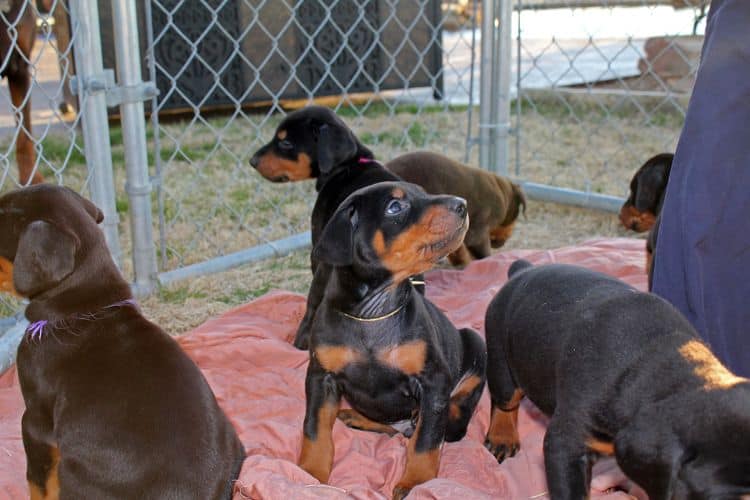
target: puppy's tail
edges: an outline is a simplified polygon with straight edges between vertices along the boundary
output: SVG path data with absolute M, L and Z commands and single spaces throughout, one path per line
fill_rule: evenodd
M 522 212 L 525 217 L 526 211 L 526 198 L 524 193 L 520 186 L 507 180 L 505 180 L 510 187 L 511 200 L 509 204 L 505 218 L 502 225 L 507 226 L 516 220 Z
M 508 277 L 509 279 L 513 277 L 520 272 L 533 266 L 533 264 L 523 259 L 519 259 L 514 261 L 509 268 L 508 273 Z

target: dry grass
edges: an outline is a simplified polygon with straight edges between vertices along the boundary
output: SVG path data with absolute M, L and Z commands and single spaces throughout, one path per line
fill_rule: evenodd
M 158 255 L 162 269 L 171 269 L 306 230 L 314 197 L 313 182 L 277 185 L 265 181 L 247 164 L 252 153 L 271 136 L 280 119 L 279 115 L 243 115 L 165 124 L 160 134 L 167 247 L 166 255 Z M 626 194 L 631 173 L 650 155 L 672 149 L 683 120 L 680 111 L 658 101 L 603 101 L 601 97 L 583 99 L 535 92 L 521 101 L 521 121 L 515 116 L 513 126 L 520 129 L 520 175 L 526 180 L 622 196 Z M 232 271 L 172 285 L 142 302 L 146 314 L 174 334 L 179 334 L 224 311 L 276 288 L 306 293 L 310 276 L 307 252 L 299 252 L 290 256 L 250 265 Z M 417 109 L 412 106 L 389 107 L 378 103 L 356 108 L 342 108 L 339 112 L 380 159 L 386 160 L 406 151 L 428 148 L 462 160 L 467 120 L 466 109 Z M 619 227 L 616 215 L 530 201 L 526 219 L 522 219 L 506 248 L 552 248 L 572 244 L 597 236 L 633 236 Z M 84 185 L 87 175 L 83 154 L 64 136 L 49 136 L 44 143 L 44 156 L 54 165 L 69 161 L 59 180 L 77 189 Z M 125 255 L 125 273 L 129 276 L 129 208 L 124 189 L 124 153 L 120 129 L 111 129 L 114 172 L 118 190 L 117 207 L 121 220 L 121 245 Z M 516 145 L 514 140 L 511 149 L 511 171 L 515 171 Z M 0 317 L 15 309 L 14 304 L 0 309 Z M 154 236 L 157 242 L 159 235 L 155 216 Z M 154 153 L 149 151 L 149 164 L 154 164 Z M 476 147 L 471 162 L 476 164 Z M 11 188 L 6 184 L 0 192 Z
M 311 277 L 308 251 L 300 251 L 289 256 L 249 265 L 227 272 L 199 278 L 170 286 L 142 302 L 143 309 L 147 316 L 159 324 L 172 334 L 178 335 L 231 308 L 244 303 L 273 289 L 286 290 L 305 294 L 308 289 Z M 501 251 L 516 249 L 547 249 L 576 244 L 595 237 L 636 236 L 631 232 L 626 232 L 612 214 L 553 204 L 530 201 L 525 219 L 519 219 L 513 236 Z

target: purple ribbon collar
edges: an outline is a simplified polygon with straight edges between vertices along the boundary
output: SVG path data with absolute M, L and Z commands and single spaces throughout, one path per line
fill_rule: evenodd
M 32 340 L 40 340 L 48 326 L 55 327 L 55 322 L 50 323 L 48 320 L 40 320 L 29 324 L 26 329 L 27 332 Z M 127 299 L 104 307 L 101 311 L 123 306 L 132 306 L 137 308 L 137 302 L 133 299 Z

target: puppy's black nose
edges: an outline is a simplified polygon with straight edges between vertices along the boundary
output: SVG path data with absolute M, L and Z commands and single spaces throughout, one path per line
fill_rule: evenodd
M 465 216 L 467 212 L 467 206 L 466 202 L 463 198 L 457 197 L 453 197 L 448 204 L 449 208 L 461 217 Z
M 250 160 L 250 165 L 255 168 L 257 168 L 259 163 L 259 158 L 257 154 L 255 154 Z

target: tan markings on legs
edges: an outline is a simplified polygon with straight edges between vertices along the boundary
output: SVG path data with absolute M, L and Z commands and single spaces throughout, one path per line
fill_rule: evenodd
M 60 489 L 59 484 L 59 476 L 58 472 L 60 457 L 59 449 L 51 446 L 50 451 L 51 463 L 49 472 L 45 484 L 44 491 L 37 485 L 31 482 L 28 483 L 29 485 L 30 496 L 31 500 L 55 500 L 59 499 L 59 493 Z
M 491 419 L 487 435 L 487 440 L 495 447 L 503 445 L 510 448 L 519 444 L 520 440 L 518 434 L 517 424 L 518 416 L 518 409 L 523 392 L 517 388 L 510 401 L 502 408 L 493 406 L 491 413 Z
M 338 412 L 338 419 L 342 421 L 346 426 L 356 429 L 373 432 L 384 433 L 390 436 L 398 434 L 397 430 L 389 425 L 379 423 L 369 419 L 355 410 L 351 409 L 343 409 Z
M 23 129 L 19 133 L 16 142 L 16 161 L 18 165 L 19 173 L 19 182 L 26 185 L 30 180 L 32 185 L 43 182 L 43 178 L 39 172 L 34 172 L 32 176 L 36 159 L 33 139 L 31 135 L 32 131 L 31 110 L 31 103 L 30 99 L 26 99 L 27 94 L 30 90 L 31 83 L 29 75 L 22 77 L 10 77 L 7 79 L 12 102 L 14 107 L 21 110 L 21 122 L 16 124 L 22 125 Z
M 419 220 L 386 244 L 384 235 L 381 230 L 376 231 L 372 242 L 372 246 L 384 267 L 390 271 L 393 277 L 394 284 L 398 284 L 409 277 L 423 272 L 431 268 L 438 260 L 459 248 L 463 241 L 468 225 L 452 211 L 443 205 L 435 205 L 426 209 Z
M 269 151 L 259 159 L 257 170 L 265 177 L 269 179 L 275 179 L 284 176 L 290 181 L 298 181 L 312 178 L 311 159 L 306 153 L 299 153 L 296 161 L 282 158 Z
M 693 367 L 693 373 L 704 381 L 703 388 L 708 391 L 712 390 L 727 389 L 744 382 L 748 382 L 748 379 L 736 376 L 727 369 L 714 355 L 705 344 L 697 340 L 691 340 L 679 348 L 679 352 L 684 359 Z
M 339 403 L 325 403 L 320 409 L 317 416 L 317 434 L 314 440 L 309 439 L 304 436 L 299 461 L 300 467 L 312 475 L 322 483 L 327 483 L 332 467 L 334 455 L 334 446 L 332 434 L 332 430 L 339 408 Z
M 449 417 L 451 421 L 455 421 L 461 418 L 461 412 L 460 405 L 482 382 L 482 378 L 474 374 L 464 375 L 453 390 L 450 396 L 449 413 Z
M 394 489 L 393 498 L 398 499 L 404 498 L 413 487 L 436 477 L 439 471 L 440 453 L 440 447 L 422 452 L 416 452 L 416 442 L 421 432 L 421 426 L 422 420 L 420 416 L 418 420 L 416 428 L 407 445 L 407 453 L 406 466 L 403 474 Z
M 386 348 L 377 353 L 377 359 L 382 363 L 386 365 L 399 370 L 408 375 L 415 375 L 421 373 L 424 368 L 427 352 L 427 347 L 424 340 L 417 340 L 399 345 Z
M 343 346 L 338 346 L 324 345 L 316 347 L 314 354 L 321 366 L 328 372 L 337 373 L 343 370 L 348 365 L 362 360 L 362 355 L 357 351 L 349 347 Z
M 3 292 L 15 295 L 17 295 L 16 291 L 13 284 L 13 264 L 8 260 L 4 258 L 0 257 L 0 292 Z
M 613 456 L 615 452 L 614 446 L 613 442 L 605 441 L 593 438 L 589 438 L 586 442 L 587 448 L 602 455 Z
M 465 244 L 462 244 L 457 250 L 449 254 L 448 257 L 449 262 L 454 266 L 463 266 L 468 265 L 472 261 L 472 257 Z
M 280 140 L 284 140 L 287 136 L 287 131 L 284 129 L 277 131 L 277 138 Z

